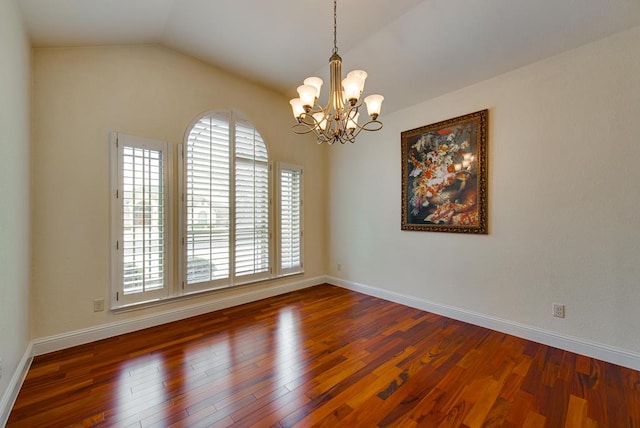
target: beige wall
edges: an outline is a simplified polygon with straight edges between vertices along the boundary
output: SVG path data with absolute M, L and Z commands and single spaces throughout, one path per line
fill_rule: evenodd
M 22 26 L 17 4 L 14 0 L 0 0 L 0 94 L 0 357 L 2 361 L 3 374 L 0 380 L 0 402 L 5 395 L 10 380 L 29 344 L 29 265 L 30 255 L 29 212 L 29 131 L 30 50 L 29 44 Z
M 353 144 L 330 151 L 329 174 L 328 263 L 330 276 L 435 303 L 589 341 L 640 352 L 640 192 L 638 184 L 638 162 L 640 158 L 640 26 L 617 35 L 389 115 L 383 115 L 384 129 Z M 401 171 L 400 132 L 479 110 L 489 108 L 489 236 L 400 231 Z M 566 304 L 566 319 L 550 316 L 553 301 Z
M 289 130 L 293 122 L 287 99 L 275 93 L 166 48 L 156 46 L 34 49 L 33 174 L 33 244 L 32 335 L 35 339 L 164 311 L 232 295 L 238 291 L 214 293 L 196 299 L 128 313 L 92 312 L 92 300 L 100 298 L 108 300 L 110 259 L 109 174 L 109 132 L 113 131 L 168 141 L 174 146 L 183 142 L 186 129 L 197 116 L 206 111 L 223 108 L 235 108 L 254 124 L 267 143 L 272 160 L 304 165 L 305 171 L 305 275 L 284 281 L 274 281 L 254 286 L 263 288 L 325 274 L 325 239 L 324 218 L 326 150 L 307 138 L 296 135 Z
M 327 148 L 294 134 L 286 98 L 168 49 L 154 46 L 54 49 L 34 50 L 34 86 L 32 177 L 33 238 L 32 335 L 35 339 L 181 307 L 185 302 L 118 315 L 92 312 L 92 299 L 109 297 L 109 131 L 116 131 L 181 143 L 188 124 L 202 112 L 218 108 L 237 108 L 256 125 L 268 143 L 272 159 L 305 166 L 306 278 L 328 274 L 350 281 L 564 335 L 640 352 L 640 336 L 636 335 L 640 269 L 640 197 L 634 170 L 640 153 L 635 123 L 640 112 L 640 27 L 392 114 L 383 115 L 383 131 L 360 136 L 358 144 Z M 408 232 L 400 232 L 400 131 L 485 108 L 490 109 L 489 158 L 490 164 L 489 201 L 490 234 L 486 236 Z M 551 317 L 552 301 L 567 304 L 566 320 Z M 203 296 L 199 302 L 234 294 L 230 291 Z M 25 264 L 26 257 L 12 256 L 14 264 Z M 28 233 L 16 219 L 18 233 Z M 278 281 L 255 287 L 269 287 Z

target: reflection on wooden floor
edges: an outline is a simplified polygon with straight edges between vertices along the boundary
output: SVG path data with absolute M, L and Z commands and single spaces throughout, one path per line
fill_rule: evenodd
M 357 427 L 391 426 L 402 427 L 640 427 L 640 373 L 632 370 L 332 286 L 324 285 L 38 357 L 34 361 L 10 417 L 8 427 L 92 426 L 141 427 L 259 426 L 264 427 Z

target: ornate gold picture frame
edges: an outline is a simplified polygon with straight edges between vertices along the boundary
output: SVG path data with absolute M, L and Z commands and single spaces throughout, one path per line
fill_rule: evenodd
M 401 230 L 487 234 L 487 143 L 488 109 L 406 131 L 401 133 L 402 161 L 402 215 Z

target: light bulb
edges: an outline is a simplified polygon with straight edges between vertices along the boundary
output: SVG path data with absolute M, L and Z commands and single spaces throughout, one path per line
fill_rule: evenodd
M 349 101 L 354 106 L 360 95 L 360 87 L 358 78 L 354 77 L 347 77 L 342 81 L 342 85 L 344 90 L 344 95 L 345 99 Z
M 357 79 L 358 82 L 359 94 L 363 93 L 365 81 L 367 77 L 367 75 L 366 71 L 362 70 L 356 70 L 349 72 L 346 76 L 346 78 L 353 78 Z
M 302 85 L 297 88 L 297 90 L 302 104 L 305 108 L 309 107 L 310 108 L 314 105 L 315 99 L 315 95 L 317 91 L 315 87 L 310 85 Z
M 296 119 L 299 119 L 305 112 L 305 110 L 300 99 L 301 98 L 295 98 L 290 100 L 290 106 L 291 104 L 293 114 Z
M 313 86 L 316 90 L 315 98 L 318 99 L 320 98 L 320 93 L 323 82 L 319 77 L 309 77 L 304 80 L 304 85 L 308 85 Z
M 366 97 L 364 100 L 367 106 L 368 113 L 373 118 L 371 119 L 376 120 L 380 113 L 381 109 L 381 105 L 384 98 L 382 95 L 377 94 L 373 94 Z

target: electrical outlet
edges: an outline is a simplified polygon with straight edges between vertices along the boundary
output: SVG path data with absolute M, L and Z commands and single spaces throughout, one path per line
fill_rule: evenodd
M 565 306 L 562 304 L 553 303 L 553 316 L 556 317 L 561 318 L 565 318 Z
M 342 267 L 342 266 L 339 262 L 337 265 L 337 271 L 341 271 Z
M 97 299 L 93 301 L 93 311 L 95 312 L 99 312 L 104 311 L 105 306 L 105 302 L 104 299 Z

